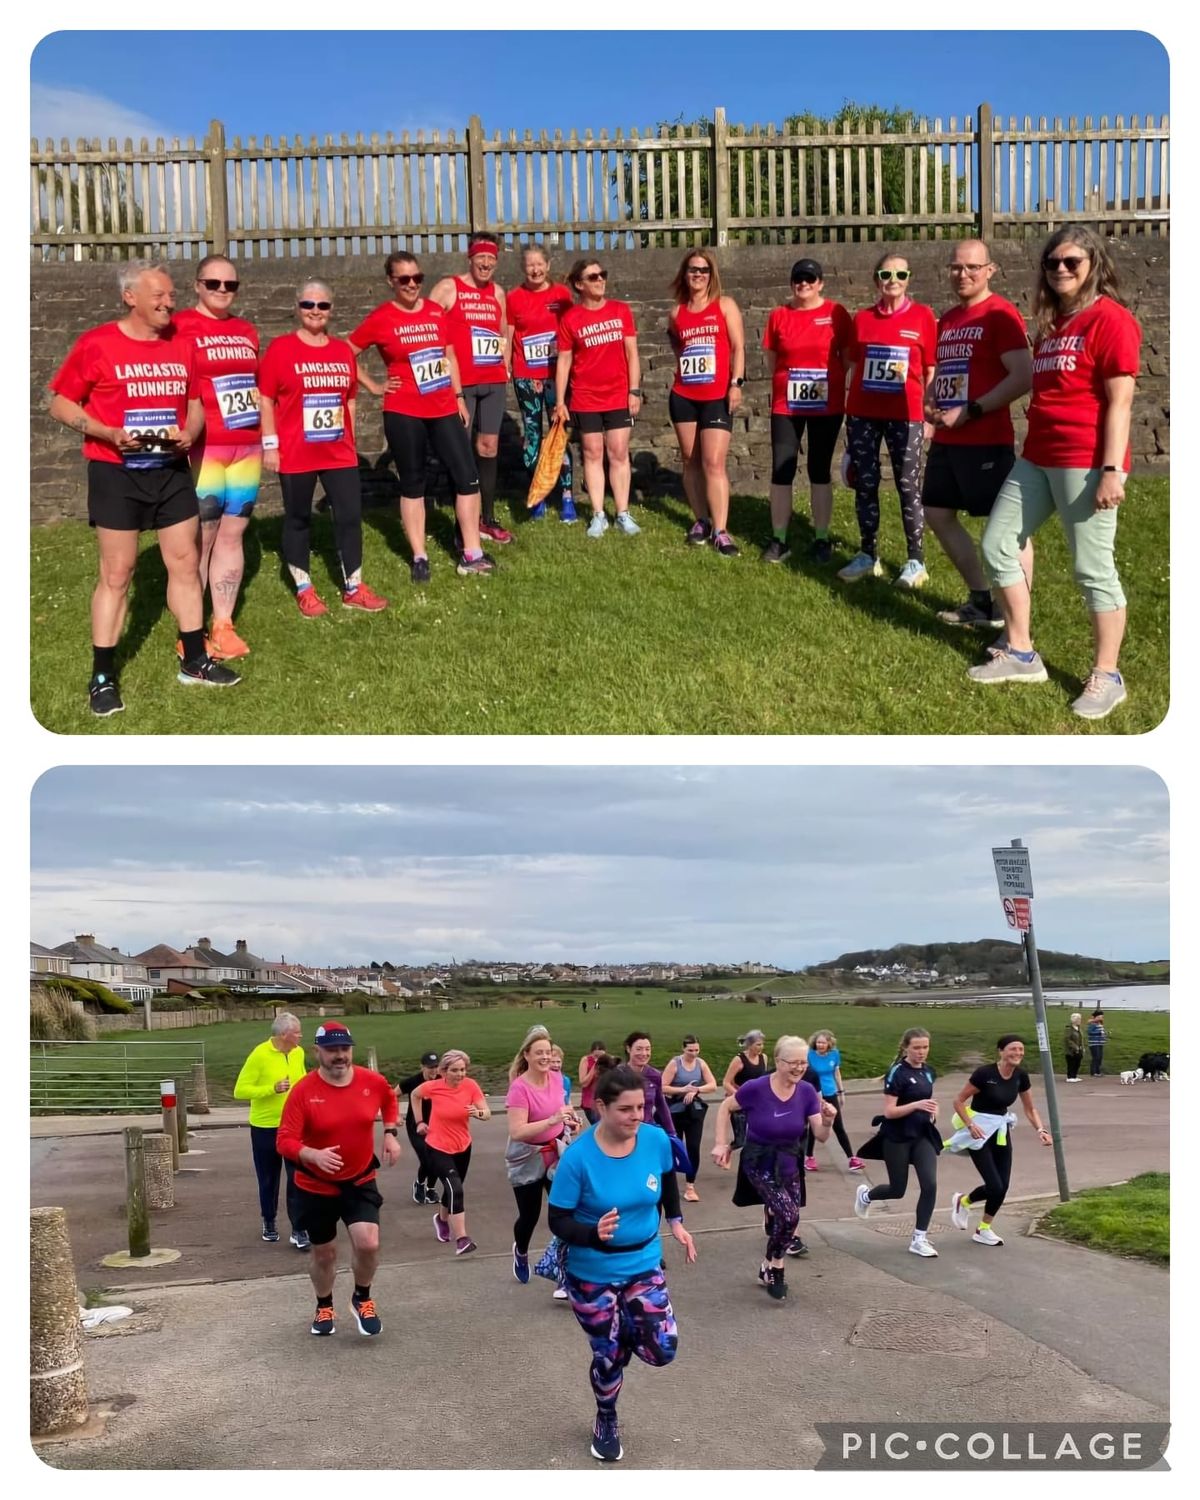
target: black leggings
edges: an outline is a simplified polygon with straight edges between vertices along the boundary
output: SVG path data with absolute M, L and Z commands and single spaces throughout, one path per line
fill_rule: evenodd
M 411 1145 L 418 1163 L 417 1180 L 432 1191 L 436 1184 L 436 1174 L 430 1161 L 430 1154 L 423 1138 L 406 1128 L 406 1134 Z
M 884 1139 L 882 1143 L 885 1163 L 889 1174 L 889 1184 L 872 1187 L 868 1195 L 870 1201 L 904 1198 L 907 1190 L 910 1166 L 916 1170 L 920 1191 L 916 1213 L 916 1229 L 922 1231 L 928 1230 L 936 1202 L 937 1180 L 937 1151 L 933 1142 L 925 1134 L 918 1138 L 898 1141 Z
M 677 1133 L 684 1142 L 692 1169 L 686 1176 L 686 1183 L 694 1184 L 700 1162 L 700 1151 L 707 1110 L 695 1112 L 689 1106 L 672 1116 Z
M 984 1221 L 990 1221 L 1003 1205 L 1009 1188 L 1013 1159 L 1011 1139 L 1001 1146 L 994 1135 L 977 1148 L 968 1152 L 982 1178 L 985 1195 Z M 972 1202 L 976 1199 L 978 1193 L 971 1193 Z
M 844 1112 L 842 1106 L 838 1105 L 837 1098 L 832 1098 L 827 1101 L 823 1097 L 823 1102 L 831 1102 L 838 1108 L 838 1113 L 835 1117 L 832 1125 L 833 1133 L 849 1159 L 855 1154 L 849 1140 L 844 1121 Z M 806 1133 L 805 1155 L 809 1157 L 814 1155 L 815 1140 L 814 1133 L 810 1125 Z
M 449 474 L 455 495 L 478 493 L 480 482 L 467 431 L 458 415 L 424 418 L 392 412 L 384 412 L 385 437 L 397 472 L 401 497 L 410 499 L 423 498 L 426 491 L 426 464 L 430 444 Z
M 795 478 L 802 437 L 807 425 L 808 438 L 807 473 L 810 484 L 827 484 L 831 482 L 832 458 L 843 419 L 841 414 L 772 414 L 770 421 L 772 453 L 771 484 L 791 486 Z
M 517 1217 L 514 1223 L 513 1236 L 517 1251 L 526 1254 L 541 1216 L 543 1198 L 551 1185 L 550 1179 L 544 1176 L 537 1181 L 522 1185 L 512 1185 L 517 1208 Z
M 358 468 L 352 467 L 293 474 L 279 474 L 284 507 L 281 552 L 286 565 L 307 574 L 310 570 L 312 511 L 316 482 L 320 479 L 332 513 L 335 543 L 345 583 L 361 570 L 363 557 L 361 488 Z
M 923 560 L 924 511 L 920 494 L 923 430 L 922 421 L 884 420 L 851 416 L 847 420 L 847 448 L 857 471 L 855 502 L 863 552 L 875 557 L 880 519 L 879 487 L 882 469 L 880 454 L 881 440 L 887 447 L 899 496 L 909 559 Z
M 1082 1053 L 1075 1054 L 1067 1054 L 1066 1059 L 1066 1078 L 1075 1080 L 1078 1076 L 1082 1060 Z
M 428 1159 L 436 1180 L 443 1184 L 442 1205 L 450 1215 L 465 1212 L 464 1182 L 469 1166 L 472 1148 L 468 1146 L 464 1152 L 448 1154 L 427 1146 Z

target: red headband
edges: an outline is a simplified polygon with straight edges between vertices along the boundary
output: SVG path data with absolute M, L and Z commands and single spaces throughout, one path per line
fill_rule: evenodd
M 489 253 L 498 258 L 498 246 L 493 240 L 481 239 L 471 243 L 468 250 L 468 259 L 480 253 Z

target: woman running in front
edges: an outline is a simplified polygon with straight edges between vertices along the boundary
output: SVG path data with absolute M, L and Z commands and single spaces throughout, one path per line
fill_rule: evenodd
M 597 1459 L 614 1463 L 624 1456 L 616 1409 L 626 1367 L 633 1356 L 656 1368 L 669 1364 L 677 1353 L 678 1333 L 665 1277 L 659 1235 L 660 1214 L 665 1213 L 672 1237 L 683 1246 L 689 1264 L 697 1259 L 695 1246 L 683 1223 L 672 1149 L 662 1130 L 644 1122 L 644 1080 L 628 1066 L 618 1065 L 602 1075 L 595 1093 L 598 1122 L 571 1145 L 560 1162 L 549 1196 L 549 1227 L 566 1245 L 566 1286 L 571 1308 L 589 1341 L 592 1355 L 589 1376 L 597 1407 L 589 1451 Z
M 592 512 L 586 535 L 597 540 L 609 529 L 604 507 L 606 458 L 616 511 L 615 524 L 625 535 L 634 536 L 641 530 L 629 513 L 632 471 L 629 451 L 631 429 L 641 408 L 640 365 L 634 317 L 627 303 L 607 299 L 607 273 L 595 259 L 578 259 L 567 277 L 580 300 L 561 317 L 557 332 L 556 399 L 555 414 L 562 422 L 574 418 L 583 454 L 584 478 Z M 570 411 L 566 405 L 568 386 L 571 394 Z
M 822 1100 L 831 1102 L 839 1110 L 833 1122 L 833 1131 L 848 1160 L 848 1169 L 854 1172 L 861 1171 L 866 1164 L 853 1152 L 845 1126 L 844 1113 L 845 1092 L 840 1070 L 841 1056 L 835 1035 L 830 1030 L 818 1030 L 809 1038 L 808 1080 L 812 1082 Z M 819 1170 L 813 1151 L 814 1143 L 811 1134 L 806 1143 L 805 1171 L 815 1172 Z
M 522 455 L 525 467 L 531 478 L 535 472 L 543 438 L 543 417 L 548 424 L 554 418 L 558 320 L 575 302 L 570 288 L 565 283 L 551 281 L 549 260 L 542 246 L 532 243 L 523 250 L 524 282 L 507 293 L 507 316 L 512 342 L 512 385 L 522 419 L 523 435 Z M 561 521 L 570 525 L 577 519 L 573 495 L 573 468 L 570 444 L 565 447 L 560 475 Z M 547 504 L 544 499 L 528 511 L 530 520 L 544 519 Z
M 774 1047 L 775 1071 L 769 1075 L 749 1080 L 723 1101 L 718 1112 L 712 1157 L 717 1166 L 728 1171 L 732 1158 L 732 1116 L 735 1111 L 745 1112 L 747 1127 L 741 1165 L 747 1179 L 766 1209 L 766 1252 L 757 1276 L 775 1300 L 787 1297 L 783 1259 L 795 1237 L 805 1197 L 803 1157 L 806 1132 L 810 1129 L 817 1140 L 827 1140 L 836 1110 L 832 1104 L 823 1104 L 812 1085 L 803 1081 L 809 1047 L 802 1037 L 781 1036 Z
M 707 1104 L 701 1096 L 702 1091 L 714 1091 L 718 1085 L 707 1063 L 700 1055 L 700 1044 L 695 1035 L 684 1036 L 682 1052 L 669 1061 L 662 1075 L 662 1086 L 677 1132 L 684 1141 L 690 1164 L 690 1171 L 686 1176 L 685 1201 L 700 1201 L 695 1184 L 698 1169 Z
M 563 1098 L 562 1073 L 551 1070 L 552 1045 L 544 1026 L 532 1027 L 510 1066 L 510 1083 L 506 1098 L 509 1143 L 505 1153 L 506 1168 L 517 1207 L 512 1250 L 513 1276 L 524 1285 L 530 1280 L 529 1245 L 540 1218 L 543 1195 L 549 1188 L 559 1160 L 559 1144 L 568 1125 L 574 1126 L 575 1115 Z
M 295 587 L 299 612 L 308 619 L 329 613 L 310 577 L 312 508 L 317 480 L 321 481 L 333 518 L 334 535 L 342 577 L 341 598 L 344 607 L 374 612 L 387 608 L 387 600 L 375 594 L 362 580 L 363 551 L 361 490 L 354 430 L 357 365 L 353 348 L 328 333 L 334 296 L 325 282 L 309 281 L 299 288 L 296 301 L 297 331 L 275 339 L 268 347 L 258 374 L 264 469 L 279 476 L 284 508 L 281 553 Z
M 937 1180 L 937 1157 L 943 1146 L 935 1125 L 939 1108 L 932 1095 L 936 1074 L 927 1061 L 930 1045 L 928 1030 L 912 1027 L 903 1034 L 896 1057 L 884 1080 L 885 1099 L 881 1130 L 883 1156 L 889 1175 L 889 1183 L 870 1188 L 861 1183 L 855 1192 L 854 1211 L 860 1217 L 866 1219 L 871 1202 L 903 1198 L 907 1190 L 910 1167 L 916 1172 L 920 1191 L 910 1252 L 925 1257 L 936 1257 L 938 1253 L 928 1239 L 928 1230 L 936 1202 Z
M 965 1124 L 947 1144 L 951 1152 L 966 1150 L 983 1180 L 983 1187 L 969 1194 L 955 1193 L 952 1198 L 951 1223 L 964 1232 L 969 1226 L 969 1213 L 979 1198 L 984 1199 L 983 1215 L 972 1240 L 986 1246 L 1002 1246 L 1003 1240 L 994 1231 L 991 1224 L 1005 1201 L 1010 1183 L 1012 1164 L 1012 1146 L 1008 1131 L 1012 1106 L 1019 1097 L 1025 1114 L 1044 1147 L 1052 1145 L 1052 1135 L 1041 1123 L 1034 1103 L 1030 1078 L 1023 1065 L 1025 1049 L 1023 1040 L 1013 1033 L 998 1038 L 996 1062 L 976 1068 L 954 1101 L 954 1112 Z
M 716 259 L 707 248 L 687 252 L 670 287 L 676 303 L 668 319 L 668 335 L 676 357 L 676 372 L 669 399 L 669 411 L 679 444 L 685 493 L 695 519 L 685 538 L 693 546 L 709 544 L 722 556 L 733 557 L 740 551 L 727 531 L 730 497 L 727 463 L 734 414 L 740 408 L 745 372 L 745 342 L 742 315 L 733 298 L 723 294 Z
M 190 450 L 189 457 L 199 505 L 201 528 L 200 577 L 202 587 L 211 591 L 212 611 L 208 650 L 215 661 L 248 656 L 250 648 L 234 629 L 233 618 L 244 573 L 243 538 L 253 513 L 261 479 L 262 455 L 257 375 L 260 338 L 254 324 L 231 314 L 240 283 L 235 265 L 223 256 L 208 256 L 196 268 L 197 306 L 174 314 L 174 327 L 192 343 L 205 419 L 204 435 Z
M 429 1162 L 442 1189 L 441 1201 L 433 1219 L 436 1236 L 442 1244 L 454 1240 L 456 1255 L 468 1254 L 478 1248 L 466 1231 L 464 1184 L 470 1162 L 472 1146 L 469 1121 L 473 1119 L 486 1120 L 491 1118 L 491 1111 L 478 1084 L 468 1076 L 469 1055 L 460 1049 L 450 1049 L 441 1056 L 436 1080 L 419 1083 L 409 1096 L 411 1106 L 418 1106 L 428 1099 L 432 1105 L 429 1124 L 417 1123 L 417 1132 L 425 1136 Z
M 837 575 L 845 583 L 883 574 L 877 548 L 880 514 L 881 443 L 887 447 L 900 500 L 908 559 L 893 582 L 901 588 L 920 589 L 929 580 L 923 559 L 924 514 L 920 494 L 921 467 L 925 432 L 924 415 L 925 393 L 936 370 L 936 317 L 932 309 L 909 298 L 910 270 L 905 256 L 889 251 L 878 260 L 874 271 L 878 300 L 854 315 L 847 400 L 846 454 L 854 470 L 855 505 L 861 540 L 860 551 Z

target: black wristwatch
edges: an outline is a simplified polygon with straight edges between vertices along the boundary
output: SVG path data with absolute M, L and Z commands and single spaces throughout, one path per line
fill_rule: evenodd
M 628 395 L 632 397 L 636 395 L 639 399 L 643 398 L 643 392 L 641 388 L 630 388 L 628 391 Z
M 393 1136 L 398 1138 L 399 1132 L 398 1127 L 384 1127 L 384 1134 Z
M 972 420 L 977 420 L 983 417 L 985 414 L 979 402 L 973 400 L 967 403 L 966 409 L 968 417 Z
M 745 382 L 745 376 L 741 377 L 738 377 L 731 380 L 731 385 L 740 388 L 744 386 Z
M 1102 465 L 1102 473 L 1112 473 L 1124 475 L 1124 471 L 1122 467 L 1117 465 Z

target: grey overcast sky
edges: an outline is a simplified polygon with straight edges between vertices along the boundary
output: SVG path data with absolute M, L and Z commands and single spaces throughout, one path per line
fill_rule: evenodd
M 795 968 L 858 948 L 1006 935 L 989 850 L 1019 836 L 1031 847 L 1037 939 L 1046 948 L 1143 961 L 1168 955 L 1168 797 L 1159 777 L 1141 768 L 765 767 L 491 768 L 485 780 L 469 767 L 213 767 L 60 767 L 45 773 L 32 793 L 32 938 L 51 947 L 82 931 L 129 952 L 163 942 L 181 948 L 204 936 L 225 951 L 240 937 L 262 956 L 317 963 L 416 962 L 471 958 L 609 962 L 641 960 L 737 962 L 751 958 Z

